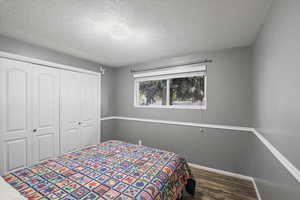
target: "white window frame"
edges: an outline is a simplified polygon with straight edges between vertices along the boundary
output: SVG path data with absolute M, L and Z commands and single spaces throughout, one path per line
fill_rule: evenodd
M 183 73 L 168 75 L 162 75 L 150 77 L 143 76 L 140 78 L 136 78 L 134 81 L 134 107 L 139 108 L 152 108 L 173 109 L 195 109 L 206 110 L 207 108 L 207 76 L 205 72 L 195 72 L 191 73 Z M 204 76 L 204 88 L 205 86 L 204 93 L 204 97 L 203 101 L 206 103 L 203 105 L 169 105 L 170 101 L 170 79 L 177 78 L 193 77 L 197 77 L 198 76 Z M 167 82 L 167 94 L 166 99 L 167 105 L 139 105 L 139 86 L 140 82 L 149 81 L 153 80 L 166 80 Z

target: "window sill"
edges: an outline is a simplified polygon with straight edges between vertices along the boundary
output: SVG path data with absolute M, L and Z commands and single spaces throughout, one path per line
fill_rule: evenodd
M 207 106 L 144 106 L 136 105 L 133 107 L 138 108 L 154 108 L 158 109 L 156 108 L 161 109 L 179 109 L 194 110 L 207 110 Z

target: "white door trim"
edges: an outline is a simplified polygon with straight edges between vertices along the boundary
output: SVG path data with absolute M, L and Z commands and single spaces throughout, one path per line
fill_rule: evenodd
M 102 83 L 101 85 L 102 78 L 101 73 L 97 76 L 99 76 L 98 93 L 98 117 L 101 118 L 101 104 L 102 106 L 101 101 L 101 89 Z M 98 142 L 101 143 L 101 120 L 97 120 L 98 126 Z

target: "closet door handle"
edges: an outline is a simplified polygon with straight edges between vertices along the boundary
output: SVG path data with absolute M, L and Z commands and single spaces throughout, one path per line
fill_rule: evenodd
M 31 131 L 36 132 L 37 132 L 37 129 L 34 129 Z
M 83 123 L 79 122 L 78 121 L 78 125 L 81 125 Z

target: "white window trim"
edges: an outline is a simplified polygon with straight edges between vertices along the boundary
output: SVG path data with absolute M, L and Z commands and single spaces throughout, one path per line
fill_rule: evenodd
M 146 77 L 136 78 L 134 81 L 134 107 L 137 108 L 149 108 L 170 109 L 182 109 L 203 110 L 207 110 L 207 77 L 205 72 L 195 72 L 193 73 L 185 73 L 169 75 L 164 75 L 153 77 Z M 169 104 L 169 100 L 170 84 L 169 86 L 170 79 L 174 78 L 187 77 L 194 77 L 196 76 L 204 76 L 204 81 L 205 91 L 204 97 L 205 105 L 139 105 L 138 103 L 139 87 L 139 83 L 144 81 L 159 80 L 167 80 L 167 104 Z

